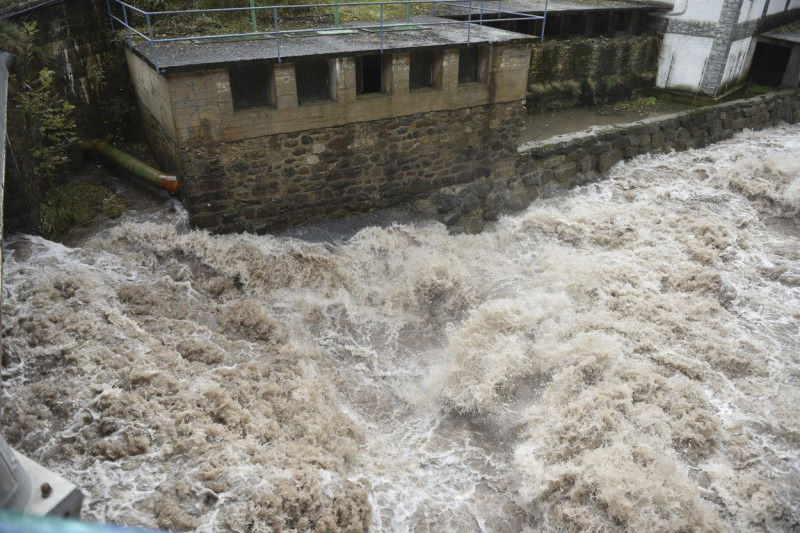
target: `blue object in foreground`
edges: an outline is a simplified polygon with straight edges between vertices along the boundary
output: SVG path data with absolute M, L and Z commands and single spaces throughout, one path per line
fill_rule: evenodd
M 0 509 L 0 533 L 51 533 L 55 532 L 64 533 L 152 533 L 152 530 L 148 530 L 95 523 L 83 522 L 75 520 L 31 515 L 9 510 Z

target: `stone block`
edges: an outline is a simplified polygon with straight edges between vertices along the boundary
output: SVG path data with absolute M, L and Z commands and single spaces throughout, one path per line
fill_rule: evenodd
M 595 167 L 597 159 L 595 156 L 591 156 L 587 155 L 578 163 L 578 171 L 583 174 L 587 173 L 593 170 Z
M 551 169 L 557 166 L 563 162 L 566 158 L 566 156 L 562 154 L 558 154 L 542 159 L 537 159 L 537 165 L 543 169 Z
M 526 191 L 524 190 L 515 193 L 507 190 L 502 193 L 502 204 L 508 209 L 514 211 L 518 211 L 526 208 L 529 204 L 529 203 Z
M 605 172 L 609 170 L 612 166 L 622 160 L 622 152 L 618 150 L 613 150 L 598 156 L 597 166 L 597 170 L 601 172 Z
M 594 144 L 587 147 L 588 154 L 597 155 L 608 152 L 613 148 L 611 143 L 606 141 L 601 142 L 597 142 Z
M 573 161 L 565 162 L 553 169 L 553 174 L 556 181 L 563 184 L 568 183 L 575 177 L 577 170 L 577 164 Z
M 457 209 L 461 206 L 461 198 L 456 194 L 443 192 L 438 195 L 437 202 L 437 208 L 440 213 L 445 213 L 453 211 Z

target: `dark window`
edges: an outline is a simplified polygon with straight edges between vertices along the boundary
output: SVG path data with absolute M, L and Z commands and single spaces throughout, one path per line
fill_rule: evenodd
M 317 60 L 308 60 L 295 63 L 295 74 L 296 78 L 298 102 L 304 102 L 330 99 L 328 62 L 324 59 Z
M 459 56 L 459 75 L 458 79 L 459 83 L 466 83 L 479 81 L 479 61 L 480 51 L 477 46 L 472 46 L 467 48 L 461 48 Z
M 234 109 L 242 109 L 246 108 L 271 105 L 269 90 L 269 70 L 267 65 L 248 65 L 246 66 L 232 66 L 228 68 L 231 92 Z
M 568 33 L 571 35 L 580 35 L 585 32 L 586 22 L 586 15 L 581 13 L 569 17 L 569 22 Z
M 374 93 L 378 93 L 382 91 L 382 55 L 369 55 L 356 58 L 357 94 Z
M 791 48 L 787 46 L 781 46 L 757 41 L 750 69 L 748 81 L 767 86 L 775 87 L 781 84 L 791 53 Z
M 421 52 L 412 52 L 410 55 L 409 87 L 412 89 L 433 86 L 433 66 L 434 60 L 432 51 L 423 51 Z
M 592 34 L 597 35 L 608 35 L 610 28 L 611 16 L 610 12 L 596 12 L 594 18 L 592 25 Z

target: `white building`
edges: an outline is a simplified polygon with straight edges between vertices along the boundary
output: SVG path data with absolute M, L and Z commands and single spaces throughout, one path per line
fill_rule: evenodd
M 800 19 L 800 0 L 674 0 L 671 11 L 665 15 L 666 23 L 656 83 L 659 88 L 715 98 L 721 97 L 741 86 L 746 81 L 759 43 L 784 49 L 775 49 L 782 58 L 767 58 L 770 70 L 783 69 L 783 73 L 776 73 L 782 85 L 797 87 L 800 80 L 800 54 L 790 35 L 770 33 L 770 31 Z

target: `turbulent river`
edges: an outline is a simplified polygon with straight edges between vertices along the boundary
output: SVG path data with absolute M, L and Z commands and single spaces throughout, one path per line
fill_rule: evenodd
M 343 232 L 333 224 L 281 236 L 215 235 L 187 228 L 185 215 L 176 201 L 155 195 L 146 206 L 65 246 L 23 234 L 6 240 L 4 269 L 2 433 L 13 446 L 79 485 L 86 495 L 83 519 L 154 528 L 206 531 L 635 531 L 797 531 L 800 521 L 800 127 L 781 127 L 761 132 L 748 132 L 703 150 L 633 159 L 612 169 L 608 179 L 537 202 L 475 236 L 451 235 L 440 224 L 406 219 Z

